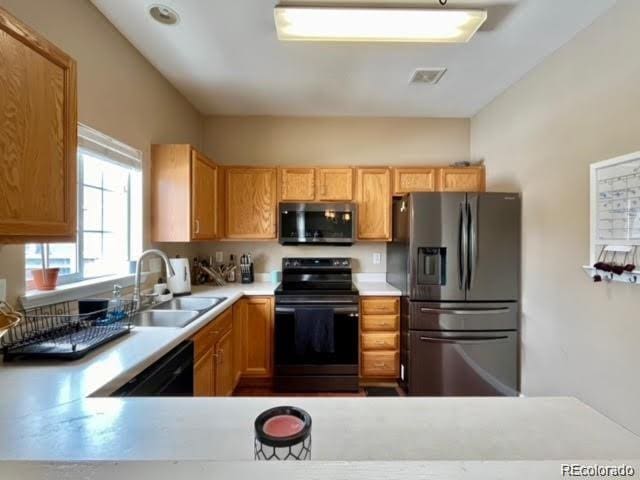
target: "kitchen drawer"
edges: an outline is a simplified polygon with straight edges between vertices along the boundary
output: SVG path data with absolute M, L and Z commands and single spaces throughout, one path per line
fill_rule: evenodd
M 399 325 L 399 315 L 364 315 L 363 314 L 361 324 L 363 331 L 387 331 L 394 332 L 398 331 Z
M 399 348 L 399 333 L 363 333 L 361 336 L 361 350 L 395 350 Z
M 232 327 L 232 309 L 227 309 L 197 332 L 192 338 L 194 342 L 194 358 L 197 360 L 211 348 L 219 336 L 221 334 Z
M 365 315 L 390 315 L 399 313 L 399 299 L 396 297 L 379 297 L 375 298 L 362 298 L 362 313 Z
M 395 351 L 362 352 L 362 376 L 375 377 L 398 377 L 399 351 Z

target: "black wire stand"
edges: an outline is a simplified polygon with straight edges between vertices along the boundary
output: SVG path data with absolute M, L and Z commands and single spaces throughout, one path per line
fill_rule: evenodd
M 83 314 L 79 314 L 78 301 L 69 301 L 30 309 L 24 312 L 24 319 L 5 334 L 0 341 L 5 361 L 20 359 L 47 359 L 52 358 L 72 360 L 79 358 L 102 345 L 130 332 L 132 325 L 131 320 L 136 310 L 136 302 L 129 300 L 122 300 L 122 309 L 117 312 L 113 309 L 106 309 Z

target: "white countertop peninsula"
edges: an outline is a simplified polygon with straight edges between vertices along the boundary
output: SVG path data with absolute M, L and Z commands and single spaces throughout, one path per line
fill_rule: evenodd
M 336 478 L 350 471 L 349 478 L 369 478 L 384 471 L 387 478 L 558 478 L 560 463 L 573 460 L 640 464 L 640 438 L 574 398 L 162 398 L 97 398 L 108 395 L 184 339 L 188 337 L 244 295 L 272 295 L 275 285 L 267 283 L 221 287 L 197 287 L 193 294 L 201 296 L 227 296 L 227 300 L 185 328 L 135 328 L 132 333 L 73 363 L 8 363 L 0 368 L 0 472 L 8 472 L 10 478 L 59 478 L 63 470 L 66 478 L 134 478 L 153 473 L 154 480 L 166 478 L 213 478 L 217 475 L 253 475 L 257 468 L 263 477 L 310 478 Z M 306 409 L 313 417 L 313 461 L 308 466 L 256 464 L 253 460 L 253 420 L 264 408 L 290 403 Z

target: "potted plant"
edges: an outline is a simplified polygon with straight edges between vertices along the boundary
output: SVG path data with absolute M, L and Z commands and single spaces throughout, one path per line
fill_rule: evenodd
M 34 283 L 37 290 L 46 291 L 54 290 L 56 288 L 59 272 L 59 268 L 46 268 L 45 255 L 45 244 L 41 244 L 41 260 L 42 268 L 33 270 L 31 271 Z

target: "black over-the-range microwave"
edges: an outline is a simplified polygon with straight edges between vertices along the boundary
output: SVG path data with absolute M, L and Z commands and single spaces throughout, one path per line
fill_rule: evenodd
M 280 203 L 279 208 L 279 242 L 284 245 L 325 244 L 334 245 L 352 245 L 355 237 L 356 213 L 356 205 L 349 203 Z

